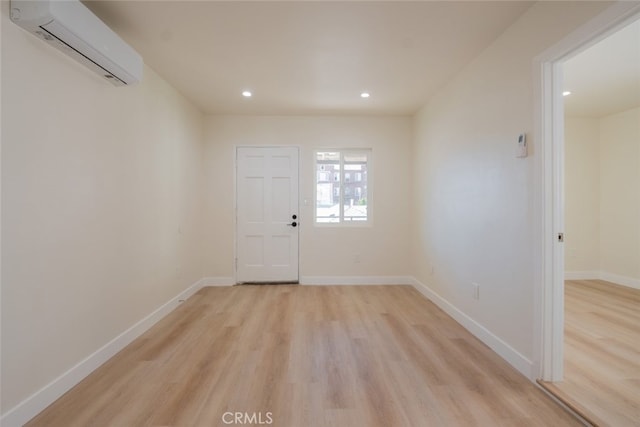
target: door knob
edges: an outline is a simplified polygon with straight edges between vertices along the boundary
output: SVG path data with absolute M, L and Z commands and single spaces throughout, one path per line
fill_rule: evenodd
M 286 225 L 289 226 L 295 227 L 297 226 L 297 222 L 293 221 L 292 223 Z

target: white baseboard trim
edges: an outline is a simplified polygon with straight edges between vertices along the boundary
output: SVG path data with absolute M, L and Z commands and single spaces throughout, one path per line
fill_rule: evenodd
M 301 276 L 299 281 L 301 285 L 408 285 L 413 284 L 412 278 L 409 276 Z
M 434 303 L 495 352 L 516 369 L 532 381 L 535 381 L 537 373 L 534 369 L 534 364 L 527 358 L 497 336 L 442 297 L 435 292 L 426 285 L 413 278 L 412 283 L 415 289 Z
M 600 278 L 600 271 L 595 270 L 593 271 L 566 271 L 564 276 L 565 280 L 594 280 Z
M 125 331 L 44 387 L 1 416 L 0 425 L 4 427 L 19 427 L 23 425 L 39 413 L 112 357 L 118 352 L 149 329 L 160 320 L 172 311 L 183 301 L 187 299 L 203 287 L 203 279 L 201 279 Z
M 598 271 L 571 271 L 565 272 L 565 280 L 604 280 L 616 284 L 636 289 L 640 289 L 640 279 L 628 277 L 604 271 Z
M 201 283 L 201 287 L 220 286 L 232 286 L 236 283 L 233 277 L 204 277 L 197 283 Z
M 630 278 L 632 277 L 627 277 L 611 273 L 604 271 L 602 271 L 600 275 L 600 279 L 606 281 L 636 289 L 640 289 L 640 279 Z

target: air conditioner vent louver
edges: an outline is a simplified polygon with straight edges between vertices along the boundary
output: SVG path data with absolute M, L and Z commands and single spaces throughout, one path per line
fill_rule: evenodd
M 11 0 L 11 18 L 13 22 L 65 53 L 114 84 L 120 86 L 138 83 L 142 79 L 143 64 L 141 56 L 108 27 L 78 0 L 57 1 L 53 0 Z

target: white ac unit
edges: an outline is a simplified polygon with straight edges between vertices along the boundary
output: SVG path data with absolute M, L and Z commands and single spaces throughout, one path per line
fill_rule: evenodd
M 142 80 L 143 64 L 141 56 L 78 0 L 11 0 L 11 20 L 18 25 L 59 49 L 104 77 L 117 86 L 134 84 Z

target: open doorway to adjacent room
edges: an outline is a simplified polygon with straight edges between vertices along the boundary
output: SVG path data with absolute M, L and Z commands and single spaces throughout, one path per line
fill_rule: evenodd
M 635 426 L 640 418 L 640 19 L 632 22 L 562 63 L 562 86 L 564 106 L 564 161 L 562 165 L 564 182 L 564 306 L 563 373 L 560 381 L 547 383 L 545 387 L 585 419 L 597 425 Z

